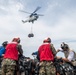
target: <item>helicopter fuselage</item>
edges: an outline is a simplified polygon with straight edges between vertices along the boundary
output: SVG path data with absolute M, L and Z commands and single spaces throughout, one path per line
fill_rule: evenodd
M 30 22 L 35 23 L 33 22 L 39 18 L 40 17 L 36 15 L 34 16 L 33 14 L 32 16 L 28 18 L 28 19 L 24 21 L 23 19 L 22 21 L 23 23 Z
M 29 22 L 33 22 L 32 23 L 40 17 L 37 15 L 31 15 L 33 16 L 29 17 L 27 21 Z
M 39 19 L 38 18 L 38 16 L 36 15 L 34 15 L 30 17 L 29 18 L 30 21 L 35 20 Z

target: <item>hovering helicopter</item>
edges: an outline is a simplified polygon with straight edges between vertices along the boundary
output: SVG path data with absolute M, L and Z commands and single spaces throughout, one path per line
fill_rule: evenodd
M 19 10 L 22 12 L 30 14 L 27 20 L 22 20 L 23 23 L 30 22 L 35 23 L 33 22 L 39 18 L 39 16 L 43 16 L 44 15 L 40 14 L 35 13 L 42 7 L 37 7 L 34 12 L 30 13 L 25 11 Z

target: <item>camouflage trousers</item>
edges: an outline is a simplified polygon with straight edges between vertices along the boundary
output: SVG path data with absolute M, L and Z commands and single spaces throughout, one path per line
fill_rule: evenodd
M 39 71 L 39 75 L 56 75 L 56 71 L 55 66 L 54 66 L 52 61 L 44 61 L 40 62 L 40 66 L 39 64 L 40 68 Z
M 16 63 L 16 61 L 9 59 L 3 59 L 2 64 L 2 75 L 14 75 L 15 71 Z

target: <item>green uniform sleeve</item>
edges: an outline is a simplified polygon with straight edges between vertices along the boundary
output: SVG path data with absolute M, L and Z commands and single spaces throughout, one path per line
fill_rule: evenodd
M 51 49 L 54 55 L 56 55 L 57 52 L 56 51 L 55 46 L 54 48 L 53 44 L 51 44 Z
M 23 55 L 23 50 L 21 45 L 19 43 L 17 47 L 17 48 L 20 55 Z

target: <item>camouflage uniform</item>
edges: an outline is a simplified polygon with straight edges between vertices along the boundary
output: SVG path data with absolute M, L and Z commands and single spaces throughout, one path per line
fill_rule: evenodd
M 39 70 L 39 75 L 56 75 L 56 69 L 52 61 L 41 61 L 39 65 L 40 69 Z M 52 43 L 50 47 L 52 51 L 54 56 L 57 54 L 55 53 L 57 53 L 55 48 L 54 47 Z
M 39 75 L 56 75 L 56 71 L 55 66 L 54 66 L 52 61 L 42 61 L 41 63 L 40 61 L 40 66 Z
M 16 66 L 16 61 L 9 59 L 3 59 L 2 64 L 2 75 L 14 75 L 14 73 Z
M 2 64 L 2 70 L 1 71 L 2 75 L 14 75 L 16 70 L 16 68 L 17 70 L 19 65 L 16 63 L 19 62 L 8 58 L 5 59 L 3 59 Z M 20 56 L 21 55 L 23 54 L 22 46 L 19 44 L 17 46 L 17 48 Z
M 2 75 L 2 72 L 0 67 L 0 75 Z
M 51 45 L 51 49 L 54 55 L 55 57 L 57 53 L 55 48 L 54 47 L 52 43 Z

